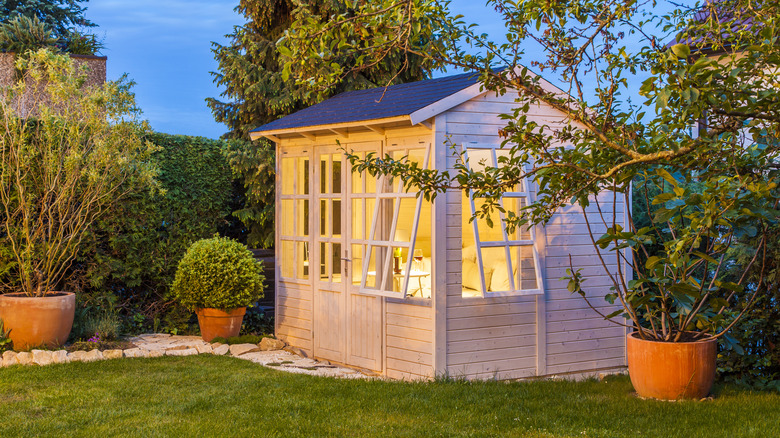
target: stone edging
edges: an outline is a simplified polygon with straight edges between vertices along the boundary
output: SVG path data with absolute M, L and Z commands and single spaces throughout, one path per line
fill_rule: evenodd
M 136 347 L 128 349 L 79 351 L 69 352 L 65 350 L 50 351 L 42 350 L 33 350 L 29 352 L 19 352 L 7 351 L 3 353 L 0 368 L 16 365 L 36 365 L 43 366 L 52 364 L 74 362 L 89 362 L 103 360 L 126 358 L 147 358 L 167 356 L 187 356 L 201 354 L 228 355 L 247 360 L 272 368 L 290 372 L 336 377 L 357 378 L 364 378 L 369 376 L 354 370 L 332 365 L 328 363 L 306 358 L 301 350 L 286 345 L 283 341 L 264 337 L 259 344 L 236 344 L 232 345 L 205 342 L 200 337 L 188 336 L 173 336 L 165 334 L 148 334 L 129 339 Z

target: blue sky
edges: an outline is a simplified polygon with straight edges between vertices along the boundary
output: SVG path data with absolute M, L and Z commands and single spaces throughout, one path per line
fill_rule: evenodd
M 238 2 L 217 0 L 92 0 L 86 3 L 86 17 L 97 24 L 96 33 L 103 38 L 106 47 L 101 53 L 107 56 L 108 79 L 117 79 L 124 73 L 137 82 L 135 89 L 138 104 L 155 130 L 173 134 L 195 135 L 216 138 L 226 131 L 225 126 L 215 122 L 205 102 L 206 97 L 217 97 L 220 91 L 213 83 L 209 72 L 218 69 L 210 49 L 212 41 L 227 43 L 225 35 L 231 33 L 234 25 L 242 23 L 242 17 L 232 10 Z M 500 36 L 503 32 L 500 19 L 480 1 L 454 0 L 451 7 L 454 12 L 465 15 L 468 22 L 481 23 L 481 31 Z

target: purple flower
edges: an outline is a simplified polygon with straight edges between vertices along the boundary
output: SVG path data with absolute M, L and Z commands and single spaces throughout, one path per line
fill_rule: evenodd
M 90 342 L 97 343 L 101 341 L 99 334 L 100 333 L 95 333 L 95 334 L 93 337 L 89 338 L 87 342 Z

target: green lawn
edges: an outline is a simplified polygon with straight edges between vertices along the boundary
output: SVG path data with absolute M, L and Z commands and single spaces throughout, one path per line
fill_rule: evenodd
M 132 359 L 35 367 L 15 367 L 0 369 L 0 437 L 28 436 L 171 436 L 194 437 L 219 436 L 357 436 L 494 436 L 589 437 L 646 436 L 669 437 L 780 437 L 780 394 L 750 393 L 729 387 L 719 388 L 714 401 L 673 403 L 641 400 L 632 395 L 630 382 L 623 376 L 600 382 L 541 381 L 528 383 L 462 382 L 404 383 L 400 382 L 340 380 L 284 373 L 228 357 L 204 355 L 180 358 Z

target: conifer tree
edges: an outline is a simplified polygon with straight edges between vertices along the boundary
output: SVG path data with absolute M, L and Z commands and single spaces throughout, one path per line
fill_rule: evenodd
M 54 37 L 60 39 L 66 39 L 70 34 L 72 29 L 76 27 L 92 27 L 96 25 L 83 16 L 87 8 L 80 5 L 90 0 L 5 0 L 0 3 L 0 22 L 6 23 L 17 16 L 25 16 L 29 18 L 37 17 L 41 22 L 45 23 L 52 32 Z

